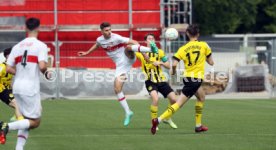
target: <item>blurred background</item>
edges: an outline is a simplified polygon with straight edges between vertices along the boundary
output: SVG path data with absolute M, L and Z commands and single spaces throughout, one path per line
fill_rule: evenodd
M 42 92 L 42 97 L 47 98 L 91 98 L 101 96 L 114 96 L 113 87 L 113 82 L 86 82 L 80 74 L 89 73 L 94 74 L 98 72 L 106 73 L 114 71 L 115 65 L 102 48 L 85 57 L 77 57 L 77 51 L 86 51 L 94 44 L 97 37 L 101 35 L 99 27 L 101 22 L 106 21 L 111 23 L 113 32 L 138 41 L 143 45 L 144 34 L 151 33 L 156 34 L 157 45 L 166 52 L 168 56 L 172 56 L 180 46 L 184 45 L 188 40 L 185 34 L 186 29 L 189 24 L 196 23 L 200 25 L 201 40 L 206 41 L 212 49 L 215 62 L 215 71 L 210 73 L 211 67 L 206 64 L 206 79 L 211 79 L 204 82 L 203 86 L 206 93 L 211 98 L 270 98 L 276 96 L 276 4 L 274 0 L 246 0 L 242 1 L 236 0 L 223 1 L 217 0 L 109 0 L 102 1 L 98 0 L 0 0 L 0 50 L 11 47 L 26 37 L 24 25 L 26 19 L 37 16 L 41 21 L 39 39 L 47 44 L 49 48 L 49 60 L 48 65 L 56 74 L 56 79 L 50 82 L 45 80 L 41 80 Z M 127 83 L 125 87 L 126 94 L 146 98 L 148 95 L 143 82 L 134 79 L 134 82 Z M 174 41 L 167 41 L 164 37 L 165 30 L 170 27 L 177 28 L 180 37 Z M 179 91 L 182 87 L 182 81 L 171 77 L 169 81 L 175 90 Z M 134 65 L 132 71 L 139 73 L 141 64 L 137 61 Z M 183 64 L 179 64 L 179 70 L 183 69 Z M 1 54 L 1 62 L 6 61 Z

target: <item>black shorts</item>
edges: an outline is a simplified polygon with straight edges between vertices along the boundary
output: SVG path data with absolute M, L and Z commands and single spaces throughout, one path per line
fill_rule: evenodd
M 9 105 L 12 100 L 14 99 L 14 95 L 12 94 L 12 90 L 8 89 L 4 89 L 0 94 L 0 97 L 1 101 L 2 101 L 8 105 Z
M 145 81 L 147 92 L 148 90 L 149 94 L 153 91 L 155 90 L 156 91 L 161 93 L 164 97 L 165 99 L 169 93 L 173 92 L 172 88 L 170 86 L 167 82 L 161 82 L 155 83 L 149 80 L 148 80 L 146 81 Z
M 182 90 L 182 93 L 189 98 L 193 96 L 197 91 L 200 87 L 202 83 L 203 80 L 201 79 L 187 77 L 183 79 L 184 86 Z

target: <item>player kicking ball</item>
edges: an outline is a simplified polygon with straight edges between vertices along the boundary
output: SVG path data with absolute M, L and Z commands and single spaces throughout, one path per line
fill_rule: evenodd
M 187 29 L 186 33 L 190 40 L 187 44 L 179 48 L 176 54 L 175 52 L 172 68 L 172 75 L 176 75 L 176 67 L 180 60 L 183 60 L 185 66 L 185 70 L 183 76 L 184 76 L 183 80 L 184 86 L 182 90 L 181 94 L 178 98 L 175 104 L 171 105 L 161 116 L 152 120 L 151 134 L 155 134 L 159 123 L 163 120 L 172 116 L 181 107 L 197 92 L 197 94 L 202 95 L 199 90 L 204 78 L 205 68 L 204 70 L 205 65 L 205 61 L 210 65 L 214 66 L 214 62 L 212 58 L 212 53 L 210 48 L 207 43 L 202 41 L 198 41 L 199 33 L 199 27 L 196 25 L 190 25 Z M 198 120 L 195 130 L 196 133 L 203 132 L 207 131 L 209 129 L 201 124 L 201 113 L 203 106 L 203 102 L 199 102 L 201 103 L 196 105 L 196 110 L 199 116 L 196 117 Z
M 118 100 L 123 108 L 125 112 L 124 126 L 128 126 L 130 122 L 133 115 L 133 113 L 129 107 L 124 94 L 122 90 L 124 83 L 125 80 L 126 82 L 126 74 L 128 73 L 136 59 L 134 51 L 135 52 L 143 52 L 141 53 L 149 52 L 158 53 L 158 49 L 155 44 L 156 43 L 151 43 L 151 48 L 140 46 L 138 42 L 111 32 L 111 24 L 107 22 L 103 22 L 100 26 L 101 31 L 102 35 L 101 36 L 97 38 L 96 43 L 89 50 L 84 52 L 82 51 L 78 52 L 78 56 L 83 56 L 87 55 L 91 53 L 100 47 L 102 47 L 106 52 L 108 56 L 112 59 L 116 66 L 115 78 L 114 85 L 114 89 L 115 93 L 117 96 Z

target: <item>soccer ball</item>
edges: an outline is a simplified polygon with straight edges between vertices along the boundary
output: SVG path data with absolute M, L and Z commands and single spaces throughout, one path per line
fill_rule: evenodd
M 176 40 L 178 37 L 178 31 L 174 28 L 168 28 L 165 33 L 165 35 L 166 39 L 171 40 Z

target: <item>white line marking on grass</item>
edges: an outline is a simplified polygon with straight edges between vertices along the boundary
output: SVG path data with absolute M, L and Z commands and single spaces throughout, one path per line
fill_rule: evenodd
M 58 135 L 32 135 L 29 137 L 39 137 L 43 138 L 52 137 L 98 137 L 102 136 L 115 137 L 122 137 L 122 136 L 126 137 L 133 136 L 137 137 L 138 136 L 142 137 L 149 136 L 153 136 L 149 133 L 150 134 L 137 134 L 133 133 L 135 134 L 85 134 L 79 135 L 81 134 L 72 135 L 74 134 Z M 172 134 L 166 135 L 162 134 L 162 136 L 196 136 L 200 135 L 205 136 L 276 136 L 276 134 L 226 134 L 220 133 L 222 134 L 217 133 L 211 134 L 213 133 L 180 133 L 176 134 Z M 158 133 L 157 134 L 158 136 Z

